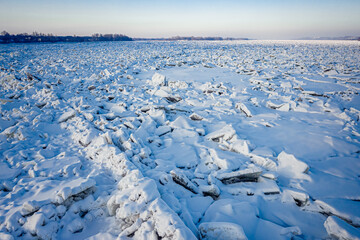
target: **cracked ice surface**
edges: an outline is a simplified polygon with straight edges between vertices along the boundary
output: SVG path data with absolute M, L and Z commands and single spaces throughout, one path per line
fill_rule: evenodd
M 117 42 L 60 44 L 20 44 L 0 45 L 0 239 L 197 239 L 217 239 L 221 237 L 228 239 L 321 239 L 330 237 L 356 239 L 360 237 L 360 172 L 360 127 L 360 43 L 349 41 L 250 41 L 190 42 Z

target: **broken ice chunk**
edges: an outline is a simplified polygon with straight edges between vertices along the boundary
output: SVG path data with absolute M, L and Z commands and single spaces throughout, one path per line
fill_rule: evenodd
M 188 88 L 188 84 L 186 82 L 180 81 L 168 81 L 168 86 L 172 88 L 176 88 L 183 89 Z
M 157 235 L 155 235 L 154 239 L 160 238 L 161 239 L 196 239 L 192 232 L 184 225 L 183 221 L 179 218 L 177 214 L 174 214 L 172 210 L 165 204 L 165 202 L 158 198 L 153 201 L 150 205 L 148 209 L 152 215 L 152 219 L 148 222 L 154 222 L 154 227 Z M 145 239 L 139 237 L 138 239 Z M 150 238 L 145 238 L 146 240 Z
M 170 102 L 175 103 L 180 101 L 183 99 L 179 96 L 175 96 L 167 95 L 169 96 L 165 97 L 166 100 Z
M 287 194 L 289 194 L 295 202 L 297 206 L 302 207 L 306 205 L 308 203 L 309 199 L 309 195 L 305 193 L 301 192 L 297 190 L 291 190 L 287 189 L 282 193 Z
M 141 228 L 141 224 L 143 223 L 141 219 L 137 219 L 131 226 L 123 230 L 118 237 L 118 239 L 128 239 L 127 235 L 128 236 L 135 236 L 135 234 L 139 234 L 136 232 Z M 144 237 L 145 238 L 143 234 L 142 237 Z M 98 239 L 102 239 L 101 237 Z M 110 239 L 112 239 L 111 237 Z M 135 240 L 135 237 L 134 238 Z
M 246 106 L 245 104 L 241 103 L 237 103 L 235 106 L 235 108 L 239 110 L 239 111 L 244 113 L 247 117 L 252 117 L 252 115 L 250 111 Z
M 269 172 L 265 173 L 261 176 L 264 178 L 266 178 L 272 180 L 276 180 L 277 179 L 277 175 L 273 173 Z
M 289 111 L 290 109 L 290 105 L 289 103 L 277 104 L 274 103 L 270 101 L 269 100 L 266 104 L 267 107 L 273 109 L 275 109 L 281 111 Z
M 196 136 L 200 135 L 196 132 L 192 130 L 184 129 L 177 128 L 176 130 L 175 128 L 172 134 L 173 140 L 177 141 L 178 142 L 182 142 L 187 141 L 184 139 L 193 139 L 198 137 Z M 195 155 L 195 159 L 192 160 L 193 164 L 192 165 L 196 164 L 197 161 L 196 160 L 197 157 Z M 185 162 L 190 162 L 186 160 L 185 158 Z M 191 166 L 184 166 L 187 167 L 193 167 Z M 184 162 L 183 160 L 182 162 Z
M 334 69 L 328 69 L 330 68 L 323 70 L 325 76 L 326 75 L 336 75 L 339 73 Z
M 146 112 L 150 110 L 151 108 L 151 106 L 143 106 L 143 108 L 142 106 L 140 110 L 143 112 Z
M 130 129 L 134 129 L 136 127 L 130 122 L 127 121 L 123 123 L 124 125 L 125 126 Z
M 189 123 L 186 118 L 182 117 L 184 116 L 180 116 L 177 118 L 172 122 L 170 124 L 171 127 L 175 128 L 192 129 L 191 125 Z
M 288 154 L 283 151 L 279 154 L 277 159 L 279 164 L 278 168 L 278 172 L 286 177 L 293 178 L 305 178 L 304 175 L 309 170 L 309 166 L 305 163 L 295 158 L 295 156 L 291 154 Z
M 212 185 L 201 185 L 200 188 L 200 193 L 201 191 L 204 196 L 209 196 L 213 198 L 213 199 L 217 199 L 220 195 L 220 189 L 214 184 L 210 184 Z
M 266 104 L 267 107 L 273 109 L 277 109 L 281 107 L 283 105 L 281 104 L 276 104 L 270 101 L 269 100 Z
M 173 170 L 170 172 L 172 177 L 174 181 L 174 182 L 182 186 L 192 192 L 196 194 L 198 193 L 198 189 L 197 188 L 185 175 L 186 174 L 180 173 L 182 172 L 175 170 Z
M 37 201 L 28 201 L 24 203 L 22 208 L 21 210 L 21 214 L 24 216 L 31 214 L 39 210 L 41 206 L 41 203 Z
M 36 232 L 39 227 L 44 225 L 45 223 L 45 218 L 43 214 L 41 213 L 37 213 L 28 218 L 27 219 L 26 223 L 24 225 L 24 229 L 28 230 L 32 235 L 36 235 Z
M 242 159 L 238 157 L 233 158 L 225 157 L 219 157 L 219 156 L 216 150 L 212 149 L 209 149 L 209 153 L 213 162 L 221 169 L 224 170 L 232 170 L 239 169 L 239 168 L 241 165 L 241 161 Z
M 247 240 L 247 238 L 241 226 L 237 224 L 228 222 L 205 222 L 201 224 L 200 223 L 199 229 L 201 237 L 201 239 L 211 239 L 224 240 L 228 239 L 239 240 Z
M 329 198 L 331 199 L 316 200 L 315 203 L 322 209 L 321 212 L 329 215 L 333 215 L 338 217 L 342 219 L 352 225 L 356 227 L 360 227 L 360 202 L 347 199 Z
M 201 128 L 196 128 L 195 130 L 200 136 L 204 136 L 205 134 L 205 130 Z
M 195 197 L 187 198 L 186 200 L 186 207 L 191 215 L 192 221 L 195 223 L 199 222 L 203 216 L 205 212 L 208 208 L 214 201 L 211 197 L 207 196 L 193 196 Z M 185 207 L 185 204 L 183 204 L 184 205 Z
M 162 136 L 170 132 L 171 132 L 172 129 L 170 129 L 172 128 L 166 125 L 162 125 L 164 126 L 160 126 L 155 130 L 155 134 L 159 136 Z
M 11 168 L 10 169 L 6 163 L 2 162 L 1 164 L 0 162 L 0 180 L 12 179 L 18 176 L 21 172 L 21 170 L 19 169 L 15 169 Z
M 328 98 L 330 97 L 326 95 L 321 93 L 318 93 L 314 91 L 302 91 L 302 94 L 313 96 L 318 97 L 323 97 Z
M 203 66 L 207 68 L 214 68 L 217 66 L 212 63 L 204 63 Z
M 265 147 L 258 147 L 252 151 L 252 154 L 258 155 L 264 157 L 273 157 L 274 155 L 273 151 L 269 148 Z
M 302 235 L 302 233 L 301 229 L 297 226 L 292 226 L 294 227 L 289 227 L 283 228 L 280 232 L 281 235 L 285 235 L 292 239 L 291 235 Z
M 95 129 L 89 128 L 90 129 L 85 129 L 82 133 L 82 134 L 74 132 L 72 138 L 79 141 L 78 142 L 84 147 L 87 147 L 99 134 Z
M 92 122 L 93 120 L 94 122 L 94 116 L 90 113 L 83 113 L 83 115 L 87 120 Z
M 166 120 L 166 115 L 164 111 L 165 110 L 159 109 L 157 109 L 151 108 L 150 111 L 148 111 L 149 116 L 157 123 L 160 125 L 161 125 L 165 124 Z
M 58 230 L 59 227 L 57 222 L 51 222 L 49 223 L 48 223 L 44 226 L 42 226 L 37 229 L 36 234 L 39 238 L 40 239 L 54 239 L 54 235 Z
M 276 163 L 270 159 L 255 155 L 251 155 L 251 162 L 252 162 L 258 165 L 267 169 L 268 170 L 274 170 L 276 167 Z
M 63 113 L 58 120 L 59 123 L 65 122 L 70 119 L 74 117 L 75 117 L 76 113 L 76 111 L 74 110 L 70 110 L 70 111 Z
M 92 179 L 84 179 L 80 178 L 75 180 L 74 180 L 65 184 L 60 191 L 57 192 L 57 202 L 60 204 L 67 200 L 70 197 L 76 195 L 89 189 L 95 186 L 96 182 Z
M 202 119 L 204 118 L 199 115 L 195 113 L 194 113 L 190 115 L 189 118 L 194 121 L 199 121 L 204 120 Z
M 348 224 L 344 221 L 335 216 L 332 216 L 328 217 L 324 224 L 324 226 L 326 230 L 329 235 L 330 236 L 336 239 L 346 240 L 348 239 L 359 240 L 360 238 L 360 230 Z
M 290 104 L 288 103 L 283 104 L 280 108 L 278 108 L 279 111 L 288 112 L 290 109 Z
M 167 98 L 169 95 L 170 94 L 163 89 L 159 89 L 160 90 L 156 90 L 154 93 L 155 96 L 164 97 L 162 98 Z
M 67 208 L 63 205 L 60 205 L 56 207 L 56 212 L 59 217 L 65 216 L 64 215 L 66 212 Z
M 155 73 L 152 78 L 152 84 L 156 86 L 165 86 L 167 85 L 167 81 L 165 76 L 158 73 Z
M 180 213 L 182 208 L 178 198 L 175 197 L 173 193 L 165 193 L 160 197 L 166 202 L 169 207 L 177 213 Z
M 216 142 L 220 142 L 221 138 L 222 139 L 226 141 L 231 139 L 236 133 L 237 132 L 233 129 L 232 125 L 226 125 L 226 126 L 221 129 L 220 129 L 208 134 L 206 137 L 208 139 Z
M 230 150 L 234 152 L 239 153 L 246 155 L 248 155 L 250 151 L 249 149 L 249 145 L 247 140 L 243 140 L 239 139 L 240 140 L 237 140 L 233 143 L 230 146 Z
M 199 161 L 198 156 L 196 152 L 194 147 L 183 142 L 184 138 L 190 137 L 194 137 L 190 135 L 186 136 L 183 135 L 187 133 L 185 132 L 191 133 L 191 132 L 190 131 L 186 131 L 182 129 L 177 130 L 174 130 L 174 134 L 171 136 L 180 141 L 169 141 L 165 142 L 166 148 L 167 146 L 166 151 L 159 152 L 156 156 L 161 159 L 168 159 L 172 161 L 179 168 L 186 168 L 188 169 L 193 168 L 197 166 Z M 192 134 L 196 134 L 197 136 L 197 133 L 193 132 L 192 132 Z M 181 135 L 182 135 L 185 137 L 183 138 L 182 139 Z
M 39 103 L 35 103 L 35 107 L 36 106 L 41 109 L 42 108 L 48 103 L 46 102 L 37 102 Z
M 56 212 L 55 206 L 52 204 L 46 204 L 48 205 L 44 205 L 39 211 L 39 212 L 43 213 L 46 218 L 49 219 L 55 216 Z
M 68 226 L 69 227 L 67 227 L 70 232 L 73 233 L 81 232 L 83 230 L 84 226 L 84 225 L 83 221 L 79 218 L 75 218 Z
M 222 183 L 226 184 L 230 184 L 240 182 L 257 182 L 262 172 L 262 171 L 260 168 L 256 167 L 253 168 L 252 168 L 236 171 L 228 173 L 222 173 L 217 175 L 216 178 L 220 180 Z

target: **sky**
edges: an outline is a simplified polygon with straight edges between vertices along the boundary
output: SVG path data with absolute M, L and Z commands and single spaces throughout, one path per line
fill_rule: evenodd
M 13 34 L 26 32 L 30 34 L 34 31 L 59 35 L 90 35 L 94 33 L 119 33 L 134 37 L 202 36 L 243 37 L 258 39 L 294 39 L 304 37 L 313 37 L 360 36 L 360 0 L 223 0 L 85 0 L 0 0 L 0 31 L 5 30 Z

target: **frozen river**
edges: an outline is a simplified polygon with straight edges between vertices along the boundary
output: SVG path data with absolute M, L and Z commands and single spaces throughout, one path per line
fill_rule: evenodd
M 181 41 L 177 42 L 113 42 L 46 44 L 0 44 L 0 239 L 184 239 L 325 239 L 331 236 L 353 239 L 360 239 L 360 42 L 352 41 Z

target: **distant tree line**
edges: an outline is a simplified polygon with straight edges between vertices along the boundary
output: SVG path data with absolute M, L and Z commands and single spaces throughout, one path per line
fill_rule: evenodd
M 181 40 L 198 41 L 212 41 L 235 40 L 250 40 L 247 38 L 234 38 L 212 37 L 193 37 L 195 36 L 185 37 L 178 36 L 167 38 L 132 38 L 122 34 L 102 34 L 96 33 L 90 36 L 58 36 L 51 34 L 47 34 L 35 32 L 31 34 L 25 33 L 15 34 L 11 34 L 6 31 L 0 32 L 0 43 L 31 43 L 48 42 L 52 43 L 59 42 L 86 42 L 109 41 L 137 41 L 141 40 L 148 41 L 177 41 Z
M 90 36 L 56 36 L 52 34 L 46 34 L 35 32 L 31 34 L 25 33 L 15 34 L 11 34 L 3 30 L 0 35 L 0 43 L 27 43 L 50 42 L 52 43 L 57 42 L 84 42 L 107 41 L 132 41 L 133 39 L 125 35 L 121 34 L 101 34 L 97 33 Z
M 125 35 L 121 34 L 102 34 L 96 33 L 91 36 L 92 41 L 132 41 L 133 39 Z
M 247 38 L 232 38 L 214 37 L 199 37 L 189 36 L 191 37 L 173 36 L 175 37 L 165 38 L 134 38 L 134 40 L 144 40 L 163 41 L 178 41 L 182 40 L 195 41 L 215 41 L 234 40 L 250 40 Z
M 187 37 L 176 36 L 166 39 L 167 40 L 190 40 L 207 41 L 215 41 L 232 40 L 248 40 L 248 38 L 232 38 L 214 37 L 193 37 L 195 36 Z

